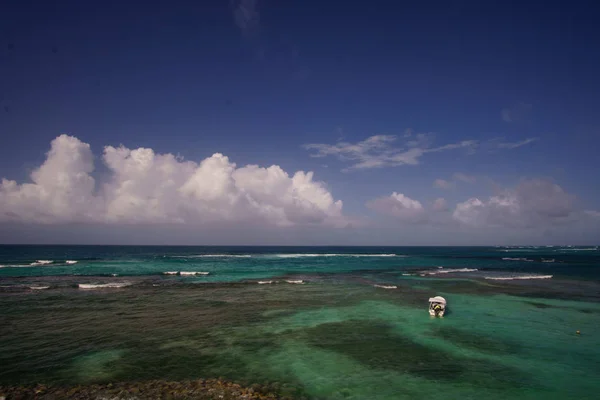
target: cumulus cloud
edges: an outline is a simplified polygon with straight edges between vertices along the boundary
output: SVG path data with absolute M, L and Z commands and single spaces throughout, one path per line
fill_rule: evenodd
M 376 199 L 367 203 L 368 207 L 380 213 L 397 217 L 401 220 L 430 225 L 462 226 L 466 228 L 503 228 L 514 229 L 537 228 L 544 229 L 552 227 L 579 223 L 591 217 L 600 218 L 600 212 L 589 210 L 585 211 L 579 210 L 575 207 L 575 197 L 550 180 L 540 179 L 527 179 L 521 181 L 516 187 L 509 189 L 504 189 L 493 195 L 486 198 L 473 197 L 456 204 L 452 209 L 444 198 L 439 198 L 432 202 L 430 207 L 425 208 L 421 202 L 395 192 L 390 196 Z
M 458 203 L 453 213 L 453 218 L 458 221 L 467 225 L 478 226 L 535 227 L 564 222 L 575 212 L 574 205 L 574 197 L 563 190 L 559 185 L 547 180 L 533 179 L 522 181 L 515 189 L 502 191 L 501 193 L 483 201 L 477 198 L 471 198 L 462 203 Z
M 183 160 L 171 154 L 158 154 L 147 148 L 105 147 L 102 160 L 111 172 L 109 180 L 99 185 L 91 175 L 94 169 L 93 155 L 89 145 L 72 136 L 62 135 L 53 140 L 45 162 L 31 174 L 32 183 L 21 184 L 3 178 L 0 188 L 0 221 L 47 223 L 95 222 L 104 223 L 199 223 L 221 221 L 253 221 L 275 226 L 322 224 L 345 227 L 349 221 L 342 215 L 342 201 L 336 201 L 323 183 L 313 180 L 313 173 L 300 171 L 290 175 L 277 165 L 265 168 L 254 165 L 238 167 L 225 156 L 217 153 L 198 163 Z
M 439 212 L 444 211 L 448 211 L 449 208 L 448 207 L 446 200 L 443 198 L 437 198 L 433 203 L 433 207 L 432 205 L 433 210 Z
M 391 215 L 407 222 L 417 222 L 422 220 L 426 215 L 425 210 L 421 203 L 408 197 L 401 193 L 392 192 L 392 195 L 378 198 L 370 201 L 366 204 L 368 208 L 383 214 Z
M 343 170 L 345 171 L 407 165 L 416 165 L 420 163 L 420 158 L 427 153 L 434 153 L 460 149 L 472 149 L 477 146 L 477 141 L 471 140 L 466 140 L 437 147 L 430 146 L 433 140 L 432 134 L 419 134 L 413 135 L 411 130 L 403 136 L 404 142 L 401 146 L 394 146 L 399 138 L 395 135 L 375 135 L 356 143 L 351 143 L 342 141 L 335 144 L 307 144 L 302 147 L 308 150 L 315 150 L 311 157 L 321 157 L 334 156 L 343 161 L 351 162 L 351 166 Z

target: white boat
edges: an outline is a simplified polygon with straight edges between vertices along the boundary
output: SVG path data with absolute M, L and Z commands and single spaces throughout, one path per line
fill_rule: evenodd
M 431 316 L 438 317 L 443 317 L 446 307 L 446 301 L 443 297 L 439 296 L 429 298 L 429 313 Z

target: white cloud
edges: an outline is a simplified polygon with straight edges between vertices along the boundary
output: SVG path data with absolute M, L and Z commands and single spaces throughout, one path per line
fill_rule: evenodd
M 441 189 L 446 189 L 444 190 L 450 189 L 454 187 L 454 183 L 450 181 L 442 179 L 436 179 L 433 184 L 434 187 Z
M 456 173 L 452 176 L 455 181 L 459 181 L 467 183 L 472 183 L 476 182 L 476 178 L 475 176 L 467 175 L 463 173 Z
M 234 20 L 236 24 L 243 34 L 247 36 L 254 34 L 259 27 L 260 21 L 260 14 L 258 11 L 258 0 L 232 0 Z
M 407 222 L 419 222 L 426 216 L 424 208 L 420 202 L 412 199 L 400 193 L 393 192 L 392 195 L 375 199 L 366 203 L 367 207 L 382 214 L 391 215 Z
M 438 212 L 442 211 L 446 211 L 448 210 L 448 206 L 446 200 L 443 198 L 438 198 L 433 202 L 433 206 L 432 206 L 434 211 L 438 211 Z
M 171 154 L 156 154 L 152 149 L 142 148 L 131 150 L 127 148 L 106 146 L 102 159 L 111 172 L 110 180 L 98 186 L 91 175 L 94 169 L 93 156 L 89 145 L 72 136 L 62 135 L 53 140 L 46 160 L 31 176 L 33 182 L 20 184 L 3 178 L 0 188 L 0 221 L 10 221 L 44 223 L 94 222 L 109 223 L 200 223 L 212 221 L 253 221 L 278 226 L 309 224 L 323 224 L 344 227 L 349 221 L 342 215 L 342 201 L 335 201 L 324 184 L 313 180 L 313 173 L 300 171 L 291 176 L 276 165 L 267 168 L 251 165 L 239 168 L 225 156 L 217 153 L 199 163 L 184 160 Z
M 592 210 L 585 210 L 584 213 L 589 216 L 595 218 L 600 218 L 600 211 Z
M 503 121 L 510 123 L 511 122 L 517 122 L 527 118 L 530 113 L 532 109 L 532 105 L 522 102 L 520 102 L 510 107 L 504 108 L 501 113 Z
M 453 218 L 462 223 L 473 226 L 535 227 L 564 222 L 575 212 L 574 205 L 574 197 L 566 192 L 559 186 L 548 180 L 532 179 L 534 180 L 523 180 L 514 190 L 505 190 L 501 193 L 484 201 L 477 198 L 472 198 L 457 205 L 453 213 Z
M 414 135 L 411 130 L 404 134 L 403 139 L 410 139 L 405 141 L 403 145 L 395 147 L 398 137 L 394 135 L 375 135 L 357 143 L 341 142 L 334 144 L 307 144 L 302 147 L 308 150 L 316 150 L 310 157 L 320 157 L 335 156 L 341 160 L 350 162 L 351 166 L 343 170 L 345 171 L 407 165 L 419 165 L 419 160 L 425 153 L 434 153 L 459 149 L 472 149 L 477 146 L 477 141 L 467 140 L 436 147 L 431 147 L 432 135 L 422 133 Z
M 437 188 L 446 190 L 455 188 L 457 183 L 458 182 L 473 183 L 476 181 L 476 177 L 468 175 L 461 173 L 456 173 L 452 175 L 452 180 L 448 180 L 439 178 L 434 181 L 433 186 Z
M 495 145 L 499 149 L 513 149 L 527 145 L 538 140 L 538 138 L 528 138 L 521 141 L 515 142 L 500 142 Z
M 427 133 L 414 134 L 410 129 L 400 138 L 395 135 L 375 135 L 355 143 L 340 141 L 334 144 L 315 143 L 302 145 L 304 149 L 315 151 L 309 155 L 316 158 L 332 156 L 349 163 L 349 167 L 343 169 L 344 172 L 355 170 L 411 165 L 418 165 L 425 154 L 443 152 L 462 149 L 468 154 L 473 154 L 481 147 L 490 150 L 509 150 L 524 146 L 539 139 L 529 138 L 516 142 L 503 142 L 502 137 L 482 142 L 475 140 L 464 140 L 435 147 L 432 146 L 433 134 Z M 455 174 L 455 180 L 472 183 L 475 178 L 462 174 Z

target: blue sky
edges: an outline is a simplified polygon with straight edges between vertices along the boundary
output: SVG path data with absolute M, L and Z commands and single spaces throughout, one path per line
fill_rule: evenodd
M 600 80 L 597 73 L 600 55 L 599 7 L 592 1 L 518 2 L 343 2 L 243 0 L 163 1 L 141 7 L 134 3 L 65 1 L 60 4 L 9 2 L 0 16 L 0 176 L 7 179 L 0 190 L 0 242 L 107 242 L 118 240 L 144 243 L 229 244 L 410 244 L 597 243 L 600 236 L 600 186 L 598 182 L 600 135 Z M 155 162 L 134 174 L 128 165 L 149 157 Z M 103 147 L 122 145 L 131 153 L 115 151 L 109 163 Z M 242 169 L 245 165 L 278 166 L 288 178 L 274 170 Z M 296 171 L 314 171 L 312 180 L 291 179 Z M 152 149 L 152 156 L 130 152 L 140 148 Z M 210 157 L 216 152 L 228 157 L 227 162 Z M 156 158 L 171 153 L 180 161 Z M 255 228 L 242 233 L 240 223 Z M 156 227 L 149 238 L 147 225 Z M 206 168 L 194 173 L 209 158 Z

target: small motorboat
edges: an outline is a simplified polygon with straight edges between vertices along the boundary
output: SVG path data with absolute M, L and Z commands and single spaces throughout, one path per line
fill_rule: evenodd
M 434 317 L 443 317 L 446 309 L 446 301 L 443 297 L 439 296 L 429 298 L 429 314 Z

